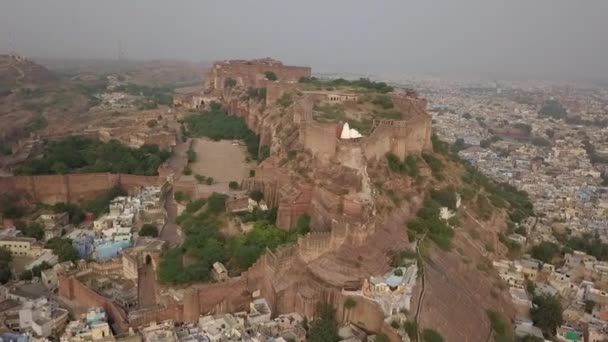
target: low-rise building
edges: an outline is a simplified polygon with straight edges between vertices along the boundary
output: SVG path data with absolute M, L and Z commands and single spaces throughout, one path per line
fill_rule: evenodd
M 107 317 L 105 311 L 101 308 L 98 307 L 89 309 L 85 316 L 79 320 L 69 322 L 60 340 L 62 342 L 112 342 L 116 340 L 112 333 L 110 326 L 107 321 Z
M 40 298 L 36 300 L 24 303 L 22 308 L 19 311 L 19 325 L 21 331 L 31 331 L 35 336 L 42 337 L 47 337 L 58 334 L 65 326 L 68 320 L 68 311 L 59 307 L 56 303 L 44 298 Z

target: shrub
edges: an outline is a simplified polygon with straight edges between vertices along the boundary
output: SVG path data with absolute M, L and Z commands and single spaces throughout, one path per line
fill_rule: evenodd
M 158 237 L 159 233 L 157 226 L 156 226 L 152 224 L 144 224 L 139 232 L 139 236 L 143 236 Z
M 418 161 L 416 157 L 411 155 L 405 158 L 405 159 L 402 163 L 400 160 L 395 154 L 389 152 L 386 155 L 389 167 L 393 172 L 399 173 L 406 174 L 412 177 L 416 177 L 418 174 Z
M 206 203 L 206 200 L 204 199 L 197 199 L 187 204 L 185 211 L 187 213 L 194 213 L 201 209 Z
M 181 203 L 189 200 L 189 196 L 185 193 L 180 191 L 178 191 L 174 193 L 174 197 L 177 202 Z
M 271 81 L 275 81 L 278 80 L 277 74 L 271 71 L 266 71 L 265 74 L 266 79 Z
M 427 153 L 423 153 L 422 156 L 425 161 L 430 168 L 435 178 L 439 178 L 442 177 L 442 172 L 444 168 L 444 166 L 442 162 L 438 159 L 432 155 Z
M 234 190 L 239 190 L 240 188 L 240 186 L 238 182 L 234 181 L 230 181 L 229 184 L 229 189 Z
M 207 178 L 206 176 L 197 174 L 193 176 L 195 177 L 195 178 L 199 184 L 204 184 L 206 182 Z
M 384 109 L 389 109 L 393 108 L 393 102 L 390 96 L 386 95 L 377 95 L 372 101 L 373 104 L 378 106 Z

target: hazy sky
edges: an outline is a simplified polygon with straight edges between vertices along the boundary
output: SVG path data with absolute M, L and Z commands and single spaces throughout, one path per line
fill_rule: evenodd
M 7 53 L 10 35 L 18 52 L 33 57 L 78 57 L 115 58 L 120 39 L 128 58 L 139 59 L 172 58 L 206 61 L 228 58 L 276 57 L 288 63 L 312 65 L 316 71 L 349 71 L 395 73 L 509 73 L 516 75 L 608 78 L 608 0 L 298 0 L 22 0 L 0 0 L 0 52 Z

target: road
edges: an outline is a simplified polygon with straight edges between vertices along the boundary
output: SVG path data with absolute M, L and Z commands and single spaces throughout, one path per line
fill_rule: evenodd
M 165 226 L 163 228 L 160 235 L 160 238 L 168 243 L 170 247 L 174 247 L 180 245 L 183 241 L 183 236 L 180 227 L 176 224 L 177 210 L 177 204 L 174 199 L 174 194 L 172 189 L 167 195 L 165 202 L 165 208 L 167 215 Z
M 173 188 L 166 194 L 165 205 L 164 203 L 166 214 L 166 222 L 160 234 L 160 238 L 168 243 L 171 248 L 179 245 L 183 242 L 183 235 L 180 228 L 176 223 L 177 211 L 177 203 L 175 202 Z M 186 153 L 189 147 L 190 141 L 186 141 L 175 146 L 173 153 L 167 164 L 174 175 L 174 182 L 178 180 L 182 173 L 183 168 L 187 165 L 187 157 Z

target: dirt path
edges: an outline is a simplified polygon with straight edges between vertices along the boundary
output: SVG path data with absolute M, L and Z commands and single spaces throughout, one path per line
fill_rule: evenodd
M 421 290 L 415 315 L 415 321 L 418 325 L 417 334 L 417 340 L 422 342 L 420 331 L 419 318 L 422 307 L 423 302 L 425 293 L 425 279 L 424 266 L 424 262 L 420 253 L 420 247 L 426 236 L 426 232 L 422 238 L 417 241 L 416 250 L 419 260 L 421 260 L 421 264 L 422 268 L 421 272 Z

